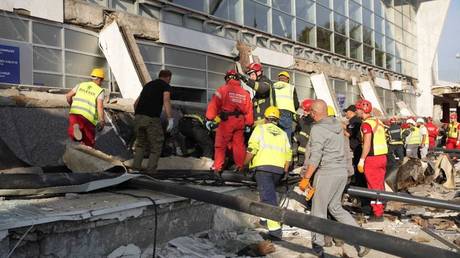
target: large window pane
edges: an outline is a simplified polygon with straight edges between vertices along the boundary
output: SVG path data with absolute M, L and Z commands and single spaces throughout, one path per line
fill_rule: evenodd
M 361 18 L 361 6 L 358 4 L 352 1 L 349 1 L 349 17 L 354 20 L 360 23 L 361 23 L 362 19 Z
M 61 50 L 50 49 L 41 47 L 34 47 L 33 50 L 33 66 L 34 70 L 50 71 L 57 72 L 62 72 L 62 59 Z
M 334 45 L 335 47 L 334 52 L 341 55 L 346 56 L 346 52 L 347 38 L 337 34 L 335 34 L 335 41 Z
M 330 37 L 332 33 L 331 31 L 317 27 L 317 47 L 322 49 L 330 51 L 331 50 L 331 46 Z
M 386 69 L 393 70 L 394 70 L 394 57 L 392 55 L 388 54 L 386 54 Z
M 240 6 L 241 2 L 238 0 L 210 0 L 210 4 L 209 11 L 211 15 L 214 15 L 221 18 L 233 21 L 240 23 L 242 19 L 240 11 Z
M 169 0 L 169 1 L 179 5 L 181 5 L 188 8 L 203 12 L 205 11 L 205 0 Z
M 172 73 L 173 74 L 172 78 L 171 85 L 176 85 L 189 87 L 193 87 L 206 88 L 205 73 L 205 72 L 187 69 L 172 67 L 166 67 L 166 69 L 169 69 Z
M 384 67 L 384 52 L 376 50 L 375 51 L 375 65 L 382 67 Z
M 386 52 L 391 54 L 394 55 L 395 49 L 395 41 L 389 38 L 386 38 L 385 42 L 386 44 Z
M 311 23 L 315 23 L 315 7 L 314 2 L 313 2 L 309 0 L 296 0 L 296 16 L 299 18 L 301 18 Z
M 244 24 L 247 26 L 253 27 L 260 30 L 265 31 L 267 31 L 267 19 L 268 7 L 257 3 L 251 0 L 245 0 L 244 3 Z
M 362 44 L 359 42 L 352 40 L 350 40 L 350 57 L 354 59 L 361 60 L 362 58 Z
M 326 8 L 319 5 L 317 5 L 316 22 L 317 25 L 322 27 L 324 28 L 328 28 L 328 30 L 331 26 L 330 20 L 331 10 Z
M 363 26 L 363 42 L 369 45 L 372 45 L 372 37 L 373 31 L 369 27 Z
M 102 55 L 102 54 L 98 46 L 98 38 L 95 36 L 80 32 L 67 29 L 65 31 L 65 46 L 66 48 L 80 51 L 95 54 Z
M 61 47 L 61 28 L 40 23 L 33 23 L 33 43 L 52 46 Z
M 346 11 L 345 6 L 346 0 L 334 0 L 333 4 L 335 5 L 333 7 L 334 11 L 338 12 L 343 15 L 346 15 Z
M 296 91 L 298 96 L 299 101 L 302 101 L 303 99 L 310 98 L 315 98 L 315 96 L 314 89 L 309 87 L 303 86 L 298 86 L 300 87 L 296 87 Z
M 372 48 L 365 45 L 364 44 L 363 53 L 363 61 L 370 64 L 373 64 L 373 55 L 372 50 L 373 50 Z
M 294 75 L 295 79 L 295 83 L 296 87 L 301 86 L 303 86 L 310 87 L 311 83 L 310 84 L 310 80 L 307 74 L 299 73 L 300 72 L 295 72 Z
M 378 16 L 375 16 L 375 20 L 374 27 L 377 32 L 382 33 L 383 33 L 384 23 L 384 19 Z
M 160 65 L 146 64 L 147 69 L 152 79 L 154 79 L 158 78 L 158 73 L 162 70 L 162 66 Z
M 386 21 L 385 22 L 385 34 L 387 37 L 394 38 L 395 33 L 394 30 L 394 24 L 390 22 Z
M 290 39 L 292 36 L 292 16 L 288 15 L 276 10 L 272 10 L 272 23 L 273 25 L 272 32 L 275 36 L 276 35 Z
M 384 42 L 384 36 L 378 33 L 373 34 L 375 35 L 375 48 L 381 50 L 383 50 Z
M 324 6 L 329 7 L 330 7 L 330 0 L 317 0 L 317 2 Z
M 382 17 L 383 17 L 383 10 L 384 12 L 383 7 L 382 0 L 375 0 L 374 3 L 374 13 Z
M 208 72 L 208 89 L 216 89 L 223 85 L 225 82 L 224 77 L 226 76 L 223 74 L 219 74 Z
M 371 11 L 364 8 L 362 9 L 363 13 L 363 25 L 369 27 L 373 28 L 371 27 L 373 27 L 372 23 L 373 25 L 372 19 L 372 15 Z
M 106 63 L 104 58 L 85 55 L 66 51 L 65 56 L 65 72 L 71 74 L 89 76 L 92 68 L 97 67 L 105 67 Z
M 230 62 L 230 61 L 212 57 L 209 56 L 208 59 L 208 70 L 217 72 L 224 73 L 228 70 L 230 69 L 234 69 L 234 63 Z
M 362 6 L 370 10 L 372 10 L 372 4 L 373 0 L 363 0 L 362 2 Z
M 138 44 L 141 54 L 145 62 L 151 62 L 158 63 L 162 63 L 162 56 L 161 47 L 154 46 L 145 44 Z
M 60 75 L 49 74 L 34 72 L 33 77 L 34 77 L 33 82 L 34 85 L 44 86 L 51 87 L 62 87 L 62 76 Z
M 349 22 L 350 32 L 350 37 L 355 40 L 358 41 L 362 41 L 361 31 L 362 26 L 358 23 L 354 22 L 350 20 Z
M 346 35 L 346 30 L 347 18 L 344 16 L 340 15 L 336 13 L 334 13 L 334 31 L 339 33 L 343 35 Z
M 181 66 L 201 69 L 205 69 L 206 65 L 206 63 L 205 56 L 201 54 L 183 51 L 169 48 L 165 48 L 165 64 L 168 64 Z
M 346 81 L 340 80 L 333 80 L 334 84 L 334 89 L 336 97 L 337 102 L 339 106 L 339 110 L 342 110 L 348 106 L 351 101 L 347 99 L 347 92 Z
M 297 19 L 296 30 L 297 28 L 297 41 L 305 43 L 312 46 L 314 45 L 314 25 L 307 23 L 301 20 Z
M 20 41 L 29 41 L 29 26 L 27 21 L 22 20 L 8 17 L 0 16 L 0 22 L 1 26 L 0 33 L 0 38 L 2 38 Z
M 206 90 L 195 89 L 191 88 L 185 88 L 181 87 L 173 86 L 171 90 L 171 99 L 173 100 L 184 101 L 193 102 L 206 103 L 207 101 L 206 94 Z
M 292 13 L 291 6 L 291 0 L 272 0 L 272 7 L 274 8 L 290 14 Z

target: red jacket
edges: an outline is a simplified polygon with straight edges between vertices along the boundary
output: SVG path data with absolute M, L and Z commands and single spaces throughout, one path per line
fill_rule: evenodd
M 241 112 L 244 117 L 245 125 L 251 126 L 253 123 L 253 111 L 251 98 L 249 93 L 241 87 L 240 82 L 237 80 L 230 79 L 226 84 L 219 87 L 213 96 L 207 107 L 206 117 L 208 120 L 212 120 L 222 112 L 233 112 L 237 111 Z
M 437 137 L 439 132 L 439 128 L 431 122 L 427 122 L 429 123 L 426 123 L 426 127 L 428 132 L 429 137 L 434 138 L 436 138 Z

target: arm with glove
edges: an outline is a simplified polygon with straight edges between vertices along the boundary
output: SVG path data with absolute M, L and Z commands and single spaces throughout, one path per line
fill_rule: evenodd
M 370 151 L 372 138 L 372 134 L 370 133 L 365 133 L 363 137 L 363 144 L 362 153 L 361 157 L 357 166 L 357 170 L 361 173 L 364 173 L 364 166 L 365 160 L 367 157 Z

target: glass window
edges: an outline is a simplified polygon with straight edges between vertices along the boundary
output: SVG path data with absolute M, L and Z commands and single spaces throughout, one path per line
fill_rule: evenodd
M 372 10 L 372 4 L 373 0 L 363 0 L 362 2 L 362 6 L 370 10 Z
M 272 0 L 272 7 L 274 8 L 290 14 L 292 13 L 291 6 L 291 0 Z
M 61 28 L 40 23 L 35 23 L 34 21 L 33 26 L 33 43 L 45 45 L 47 45 L 59 47 L 61 46 Z
M 92 67 L 105 67 L 106 63 L 105 59 L 101 57 L 97 57 L 66 51 L 65 56 L 65 72 L 70 74 L 87 76 L 90 74 Z
M 299 101 L 301 102 L 302 100 L 306 98 L 310 98 L 314 99 L 315 97 L 314 89 L 309 87 L 303 86 L 298 86 L 300 87 L 296 87 L 296 92 L 298 96 Z
M 385 2 L 385 17 L 388 21 L 393 22 L 394 22 L 394 10 L 391 6 L 391 1 L 393 0 L 384 0 Z M 387 3 L 388 2 L 390 3 Z
M 226 76 L 223 74 L 215 74 L 217 73 L 208 72 L 208 89 L 216 89 L 224 84 L 225 82 L 224 77 Z
M 394 57 L 392 55 L 388 54 L 386 54 L 386 68 L 390 70 L 394 70 L 395 66 L 394 65 Z
M 362 59 L 362 44 L 360 42 L 352 40 L 350 40 L 350 57 L 355 59 L 360 60 Z
M 373 33 L 372 29 L 365 26 L 363 26 L 363 42 L 369 45 L 372 45 L 372 35 Z
M 331 49 L 331 44 L 330 39 L 332 32 L 328 30 L 318 27 L 317 30 L 317 47 L 322 49 L 330 51 Z
M 169 48 L 165 48 L 165 64 L 168 64 L 181 66 L 201 69 L 205 69 L 206 67 L 206 63 L 205 56 L 201 54 L 183 51 Z
M 273 25 L 272 32 L 275 36 L 276 35 L 287 38 L 291 38 L 292 36 L 292 16 L 286 14 L 276 10 L 272 10 L 272 23 Z
M 95 36 L 89 34 L 71 30 L 67 29 L 65 29 L 65 48 L 70 49 L 76 50 L 80 51 L 99 55 L 103 55 L 98 46 L 98 38 Z
M 374 26 L 375 30 L 376 31 L 383 34 L 384 24 L 384 19 L 378 16 L 374 16 L 375 18 L 375 22 Z
M 385 94 L 385 106 L 387 115 L 393 115 L 394 113 L 394 106 L 395 102 L 394 99 L 394 95 L 392 91 L 388 90 L 384 90 Z
M 203 12 L 205 11 L 205 0 L 192 0 L 194 1 L 186 0 L 168 0 L 171 2 L 188 8 Z
M 214 15 L 221 18 L 233 21 L 240 23 L 242 19 L 240 12 L 240 8 L 241 2 L 238 0 L 210 0 L 209 7 L 209 11 L 211 15 Z
M 188 87 L 193 87 L 206 88 L 205 73 L 204 71 L 200 71 L 180 68 L 172 67 L 166 67 L 166 69 L 169 69 L 172 73 L 173 74 L 172 78 L 171 85 L 178 85 Z
M 373 48 L 368 46 L 364 45 L 363 52 L 363 61 L 370 64 L 373 64 Z
M 315 23 L 315 7 L 313 2 L 309 0 L 296 0 L 296 16 L 299 18 L 301 18 L 311 23 Z
M 184 101 L 193 102 L 206 103 L 207 101 L 206 94 L 206 90 L 179 87 L 173 86 L 171 89 L 171 99 L 173 100 Z M 173 79 L 174 81 L 174 76 Z
M 350 33 L 350 37 L 355 40 L 358 41 L 362 41 L 361 30 L 361 26 L 360 24 L 353 21 L 349 20 Z
M 341 55 L 346 56 L 346 50 L 347 42 L 347 38 L 342 36 L 338 34 L 336 34 L 334 35 L 335 39 L 334 46 L 334 52 Z
M 209 56 L 208 57 L 208 70 L 216 72 L 224 73 L 228 70 L 230 69 L 234 69 L 234 63 L 233 63 L 230 61 L 222 59 Z
M 345 4 L 346 6 L 346 1 L 344 0 L 334 0 L 334 5 L 333 7 L 334 11 L 335 11 L 343 15 L 347 15 L 346 13 Z
M 144 5 L 140 4 L 139 7 L 139 15 L 143 16 L 144 17 L 152 18 L 156 20 L 160 20 L 160 10 L 159 8 L 148 5 Z
M 194 30 L 203 31 L 203 20 L 199 19 L 196 19 L 191 17 L 187 17 L 185 21 L 186 21 L 185 24 L 186 27 Z
M 375 0 L 374 3 L 374 13 L 382 17 L 383 17 L 383 7 L 382 0 Z
M 111 3 L 111 7 L 116 10 L 120 10 L 121 11 L 134 13 L 134 4 L 132 1 L 128 0 L 112 0 Z
M 278 81 L 278 74 L 283 71 L 287 71 L 290 75 L 290 77 L 292 73 L 291 72 L 284 69 L 280 68 L 271 67 L 270 72 L 270 77 L 272 81 Z
M 62 72 L 62 59 L 61 50 L 50 49 L 41 47 L 34 47 L 33 50 L 33 66 L 34 70 L 50 71 L 57 72 Z
M 144 44 L 138 44 L 141 54 L 145 62 L 151 62 L 158 63 L 162 63 L 162 51 L 161 53 L 162 48 L 160 47 Z
M 402 57 L 403 55 L 403 45 L 401 43 L 397 42 L 395 44 L 395 55 L 398 57 Z
M 62 76 L 60 75 L 49 74 L 43 73 L 34 72 L 33 75 L 33 84 L 35 85 L 53 87 L 62 87 Z
M 267 19 L 268 7 L 257 3 L 251 0 L 248 0 L 244 1 L 244 22 L 246 26 L 254 27 L 255 28 L 263 31 L 267 31 Z
M 377 33 L 373 34 L 375 35 L 375 48 L 381 50 L 383 50 L 384 44 L 384 36 L 381 34 Z
M 347 100 L 347 85 L 346 81 L 342 80 L 333 80 L 334 87 L 334 91 L 336 96 L 337 103 L 339 106 L 339 110 L 342 110 L 348 106 L 350 102 L 351 101 Z
M 173 24 L 174 25 L 183 26 L 183 15 L 178 13 L 165 11 L 164 13 L 163 11 L 163 19 L 165 23 Z
M 297 31 L 297 41 L 305 43 L 312 46 L 314 45 L 314 25 L 303 21 L 304 20 L 297 19 L 296 29 Z
M 303 86 L 310 87 L 310 80 L 307 74 L 299 73 L 300 72 L 295 72 L 294 75 L 295 79 L 295 83 L 296 87 L 299 86 Z
M 395 49 L 395 41 L 389 38 L 386 38 L 386 42 L 385 40 L 386 46 L 386 52 L 391 54 L 394 55 Z
M 161 69 L 162 71 L 162 67 L 161 65 L 147 64 L 146 65 L 146 66 L 150 75 L 152 79 L 154 79 L 158 78 L 158 73 L 159 73 Z
M 383 51 L 375 50 L 375 65 L 382 67 L 384 67 L 384 53 Z
M 1 26 L 0 33 L 0 38 L 15 40 L 20 41 L 29 41 L 29 26 L 27 21 L 22 20 L 8 17 L 0 16 L 0 22 Z
M 402 60 L 400 58 L 396 58 L 395 61 L 395 71 L 399 73 L 403 72 L 402 71 Z
M 323 6 L 330 7 L 330 0 L 317 0 L 317 2 L 323 5 Z
M 394 38 L 394 24 L 387 21 L 385 21 L 385 34 L 387 37 Z
M 344 16 L 340 15 L 336 13 L 334 13 L 334 31 L 339 33 L 343 35 L 346 35 L 346 30 L 347 18 Z
M 358 4 L 352 1 L 349 1 L 349 17 L 354 20 L 360 23 L 361 23 L 361 6 Z
M 396 11 L 394 13 L 394 22 L 397 26 L 402 27 L 402 14 L 400 12 Z
M 326 8 L 319 5 L 317 5 L 316 22 L 317 25 L 326 28 L 330 28 L 331 26 L 330 20 L 331 10 Z
M 66 75 L 65 79 L 65 83 L 64 87 L 67 88 L 72 88 L 81 83 L 89 80 L 89 78 L 85 77 L 80 77 L 70 76 Z
M 366 9 L 362 9 L 363 11 L 363 25 L 368 27 L 373 28 L 373 27 L 372 23 L 373 25 L 372 13 L 371 11 Z

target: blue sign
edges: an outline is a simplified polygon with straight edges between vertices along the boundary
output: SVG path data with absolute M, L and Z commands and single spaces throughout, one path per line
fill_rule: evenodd
M 16 47 L 4 45 L 0 45 L 0 83 L 9 83 L 20 84 L 20 53 L 19 55 L 20 49 Z

